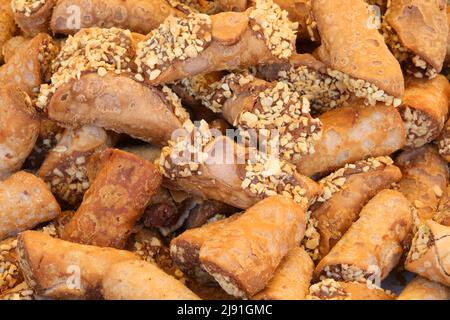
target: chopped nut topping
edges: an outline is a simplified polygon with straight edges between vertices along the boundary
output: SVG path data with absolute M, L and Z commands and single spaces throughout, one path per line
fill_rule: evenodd
M 415 148 L 420 147 L 431 141 L 438 133 L 439 135 L 438 129 L 429 116 L 425 113 L 418 109 L 408 108 L 410 107 L 403 107 L 400 111 L 404 124 L 406 132 L 406 146 Z
M 317 198 L 316 202 L 321 203 L 325 202 L 331 198 L 333 194 L 339 191 L 346 182 L 346 178 L 354 174 L 372 172 L 370 171 L 380 170 L 384 168 L 388 165 L 392 165 L 393 161 L 390 157 L 384 156 L 380 157 L 365 159 L 352 164 L 347 164 L 342 168 L 339 169 L 328 176 L 320 180 L 319 183 L 323 188 L 323 194 Z
M 443 157 L 449 157 L 450 155 L 450 125 L 446 125 L 446 126 L 443 130 L 441 136 L 437 141 L 439 152 Z
M 298 23 L 292 23 L 288 18 L 288 12 L 282 9 L 272 0 L 256 0 L 256 4 L 254 8 L 250 13 L 250 23 L 253 30 L 264 37 L 266 44 L 271 51 L 273 55 L 281 59 L 288 59 L 295 51 L 296 34 L 298 27 Z
M 138 67 L 138 72 L 141 73 L 151 81 L 157 79 L 162 72 L 175 60 L 186 60 L 190 58 L 194 58 L 208 47 L 212 39 L 211 30 L 211 20 L 209 15 L 193 13 L 184 19 L 170 16 L 156 29 L 151 32 L 148 39 L 139 43 L 137 51 L 137 56 L 135 61 Z
M 410 251 L 408 255 L 408 260 L 412 262 L 421 258 L 430 248 L 434 243 L 433 236 L 429 227 L 425 225 L 421 225 L 418 230 L 414 237 Z
M 351 294 L 345 291 L 340 284 L 333 279 L 326 279 L 322 281 L 311 286 L 309 292 L 307 299 L 312 300 L 347 300 L 351 299 Z
M 24 281 L 17 285 L 13 288 L 9 290 L 0 295 L 0 300 L 33 300 L 35 299 L 34 295 L 34 291 L 29 287 L 25 281 Z
M 315 261 L 319 259 L 319 254 L 320 234 L 317 230 L 318 223 L 317 219 L 311 217 L 312 212 L 307 210 L 306 218 L 307 224 L 304 237 L 302 241 L 302 246 L 305 251 L 309 254 L 311 258 Z
M 91 28 L 82 30 L 73 36 L 69 37 L 55 60 L 53 61 L 52 68 L 51 84 L 42 84 L 36 106 L 44 110 L 52 95 L 58 88 L 72 80 L 79 79 L 83 73 L 90 72 L 99 72 L 100 75 L 106 71 L 113 71 L 117 73 L 124 71 L 131 72 L 131 65 L 134 54 L 132 43 L 132 36 L 130 31 L 116 28 L 105 29 L 99 28 Z
M 161 91 L 164 93 L 165 97 L 169 103 L 170 103 L 173 108 L 173 112 L 178 119 L 183 123 L 188 120 L 190 119 L 190 115 L 182 105 L 181 103 L 181 99 L 168 87 L 167 86 L 163 86 Z
M 17 246 L 17 238 L 10 238 L 0 242 L 0 292 L 10 289 L 16 286 L 19 282 L 23 280 L 21 273 L 18 267 L 17 258 L 16 260 L 15 250 Z
M 326 266 L 323 270 L 320 276 L 320 280 L 324 280 L 328 278 L 333 279 L 337 281 L 352 281 L 364 283 L 372 284 L 372 280 L 369 280 L 374 277 L 374 273 L 366 270 L 361 269 L 357 266 L 345 264 L 340 264 L 336 265 Z
M 12 1 L 11 2 L 11 8 L 14 13 L 21 13 L 25 15 L 26 17 L 30 17 L 33 13 L 37 12 L 40 8 L 44 6 L 46 0 L 14 0 Z

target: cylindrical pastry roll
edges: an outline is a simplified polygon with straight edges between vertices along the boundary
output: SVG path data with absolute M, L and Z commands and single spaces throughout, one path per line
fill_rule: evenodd
M 314 264 L 308 254 L 301 247 L 296 247 L 287 254 L 279 265 L 272 278 L 267 285 L 266 288 L 253 297 L 254 300 L 305 300 L 308 293 L 309 287 L 313 276 Z
M 84 126 L 78 129 L 68 129 L 63 133 L 61 138 L 57 145 L 51 150 L 38 172 L 38 176 L 40 177 L 49 185 L 52 192 L 56 197 L 69 206 L 75 207 L 81 203 L 84 194 L 90 185 L 87 175 L 87 164 L 92 154 L 113 145 L 115 138 L 110 134 L 101 128 L 93 126 Z
M 327 255 L 330 250 L 341 238 L 350 227 L 354 221 L 358 219 L 360 211 L 372 197 L 382 190 L 390 187 L 391 184 L 400 180 L 402 176 L 399 168 L 393 165 L 393 161 L 388 157 L 378 157 L 360 161 L 353 164 L 349 164 L 324 178 L 319 182 L 324 188 L 324 192 L 310 210 L 312 210 L 311 219 L 317 221 L 317 230 L 319 235 L 319 239 L 311 239 L 305 244 L 308 251 L 314 252 L 317 247 L 318 250 L 317 260 Z
M 161 183 L 161 175 L 153 165 L 145 160 L 126 152 L 115 149 L 108 149 L 103 151 L 101 167 L 90 187 L 84 196 L 83 201 L 72 219 L 65 227 L 63 238 L 67 240 L 87 244 L 120 248 L 124 246 L 134 224 L 142 215 L 146 206 Z
M 10 1 L 6 0 L 1 0 L 0 3 L 0 63 L 4 61 L 3 52 L 3 48 L 7 41 L 11 39 L 16 31 L 16 25 L 14 21 L 13 14 L 10 5 Z
M 203 198 L 217 200 L 238 208 L 245 209 L 262 199 L 272 195 L 279 194 L 293 199 L 297 202 L 304 204 L 311 202 L 320 191 L 319 186 L 312 180 L 297 173 L 292 165 L 281 159 L 276 158 L 253 149 L 246 149 L 241 145 L 234 142 L 230 137 L 224 136 L 217 130 L 210 130 L 208 125 L 205 121 L 201 121 L 197 129 L 192 122 L 188 121 L 185 124 L 185 132 L 174 141 L 169 141 L 169 146 L 163 149 L 158 164 L 160 170 L 173 186 L 168 188 L 180 188 L 187 192 Z
M 432 219 L 438 208 L 440 201 L 444 195 L 449 181 L 449 171 L 446 163 L 439 155 L 435 147 L 430 145 L 426 145 L 421 148 L 405 151 L 398 156 L 395 163 L 401 168 L 403 177 L 398 184 L 398 189 L 411 203 L 417 210 L 417 214 L 421 221 Z
M 450 86 L 447 78 L 442 75 L 439 75 L 433 79 L 421 79 L 411 78 L 407 79 L 405 95 L 403 96 L 401 105 L 399 111 L 403 119 L 406 131 L 406 147 L 411 148 L 417 148 L 436 139 L 439 135 L 444 127 L 445 122 L 447 118 L 450 95 Z
M 26 36 L 33 37 L 40 33 L 50 33 L 50 27 L 49 29 L 50 20 L 54 7 L 58 0 L 11 0 L 11 6 L 14 13 L 14 17 L 15 21 Z M 72 13 L 72 15 L 77 12 L 73 9 L 67 13 Z
M 156 28 L 169 16 L 184 17 L 186 8 L 176 4 L 176 1 L 158 0 L 110 0 L 106 1 L 100 0 L 92 0 L 88 2 L 81 0 L 60 0 L 56 4 L 53 10 L 50 26 L 53 33 L 58 34 L 73 34 L 83 28 L 95 27 L 96 26 L 107 28 L 116 27 L 143 34 L 148 34 L 152 30 Z M 74 14 L 79 15 L 74 20 Z M 74 7 L 77 8 L 75 12 Z
M 201 227 L 188 230 L 172 240 L 170 246 L 170 254 L 176 265 L 185 273 L 202 283 L 207 283 L 212 281 L 211 276 L 205 271 L 200 263 L 199 256 L 200 250 L 204 243 L 215 235 L 231 222 L 237 219 L 241 214 L 236 214 L 231 217 L 208 224 Z
M 40 33 L 25 45 L 10 58 L 7 63 L 0 67 L 0 83 L 10 83 L 15 85 L 24 91 L 29 95 L 33 97 L 38 94 L 40 85 L 48 80 L 50 71 L 50 66 L 52 61 L 58 52 L 58 48 L 49 35 Z
M 322 46 L 320 51 L 323 56 L 320 60 L 329 62 L 329 67 L 335 70 L 334 77 L 346 78 L 353 85 L 355 94 L 359 97 L 365 97 L 370 101 L 372 96 L 380 97 L 384 95 L 388 104 L 392 104 L 392 97 L 401 98 L 404 91 L 404 82 L 401 68 L 398 62 L 389 50 L 385 43 L 382 35 L 378 32 L 377 28 L 370 25 L 371 15 L 364 0 L 314 0 L 312 4 L 313 13 L 322 42 Z
M 396 300 L 450 300 L 450 288 L 441 284 L 431 281 L 419 276 L 414 279 L 406 286 Z
M 110 300 L 199 300 L 199 297 L 190 290 L 183 284 L 154 265 L 145 261 L 131 260 L 127 260 L 113 265 L 104 276 L 102 283 L 102 291 L 105 299 Z
M 392 190 L 383 190 L 370 200 L 360 213 L 360 217 L 349 229 L 346 233 L 320 262 L 315 271 L 315 276 L 320 279 L 331 278 L 340 281 L 377 282 L 384 279 L 397 264 L 400 260 L 403 250 L 403 242 L 412 231 L 413 221 L 410 202 L 399 192 Z
M 39 224 L 53 219 L 60 214 L 60 207 L 51 193 L 43 181 L 31 174 L 22 171 L 13 175 L 0 183 L 0 240 L 9 236 L 13 236 L 22 231 L 33 228 Z
M 138 44 L 136 63 L 139 71 L 144 77 L 147 82 L 153 85 L 171 82 L 203 73 L 249 67 L 258 64 L 280 62 L 290 57 L 295 51 L 295 31 L 297 24 L 289 21 L 286 11 L 281 10 L 272 0 L 257 0 L 256 5 L 245 12 L 226 12 L 211 16 L 200 14 L 191 14 L 185 19 L 170 17 L 156 29 L 149 34 L 146 40 Z
M 448 29 L 445 0 L 439 0 L 427 1 L 423 0 L 395 0 L 391 1 L 387 1 L 387 10 L 385 14 L 382 29 L 387 43 L 399 61 L 411 65 L 406 67 L 413 73 L 417 72 L 418 77 L 425 75 L 429 77 L 433 77 L 441 71 L 446 54 Z
M 308 299 L 313 300 L 394 300 L 395 296 L 374 285 L 368 285 L 364 283 L 354 282 L 346 282 L 336 281 L 332 279 L 326 279 L 311 286 L 310 289 Z
M 238 297 L 250 297 L 265 288 L 282 260 L 288 252 L 299 244 L 304 235 L 306 224 L 305 212 L 306 206 L 299 205 L 292 200 L 279 196 L 273 196 L 258 202 L 235 220 L 225 226 L 203 244 L 200 250 L 200 261 L 203 267 L 219 284 L 228 294 Z
M 19 170 L 26 159 L 32 150 L 38 137 L 39 132 L 40 122 L 36 113 L 32 106 L 30 98 L 24 92 L 12 85 L 5 84 L 0 87 L 0 180 Z
M 323 133 L 321 139 L 314 145 L 315 153 L 305 156 L 295 163 L 299 172 L 308 176 L 315 176 L 319 174 L 325 174 L 344 166 L 345 164 L 354 162 L 369 157 L 374 157 L 388 155 L 403 147 L 405 142 L 405 131 L 401 117 L 397 110 L 392 107 L 381 105 L 363 107 L 361 101 L 357 101 L 349 107 L 345 107 L 329 111 L 319 117 L 322 123 Z
M 439 152 L 443 158 L 444 156 L 445 160 L 450 163 L 450 118 L 446 123 L 441 133 L 440 137 L 438 137 L 437 142 L 439 148 Z
M 438 282 L 450 287 L 450 227 L 441 225 L 431 220 L 427 220 L 419 229 L 414 238 L 412 245 L 405 263 L 406 270 L 413 272 L 432 281 Z
M 222 112 L 225 119 L 239 129 L 239 133 L 243 139 L 257 139 L 263 135 L 269 139 L 273 139 L 272 135 L 265 133 L 276 129 L 276 135 L 279 140 L 279 153 L 286 160 L 299 159 L 302 155 L 314 153 L 314 145 L 321 135 L 321 125 L 320 120 L 311 118 L 309 101 L 300 97 L 298 93 L 290 89 L 288 84 L 281 82 L 271 83 L 256 78 L 252 75 L 243 73 L 239 74 L 231 73 L 212 86 L 213 93 L 211 98 L 213 102 L 218 100 L 223 102 Z
M 139 259 L 136 255 L 130 252 L 116 249 L 91 246 L 78 244 L 57 239 L 36 231 L 25 231 L 18 236 L 17 251 L 19 264 L 28 285 L 40 296 L 57 299 L 98 299 L 102 297 L 101 290 L 102 281 L 108 269 L 113 265 L 122 261 Z

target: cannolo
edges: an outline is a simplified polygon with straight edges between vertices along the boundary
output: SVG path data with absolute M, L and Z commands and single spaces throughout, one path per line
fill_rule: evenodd
M 60 201 L 71 207 L 76 207 L 80 204 L 84 194 L 90 185 L 87 175 L 87 170 L 86 166 L 90 158 L 93 153 L 107 148 L 113 145 L 115 138 L 110 134 L 101 128 L 90 126 L 84 126 L 76 130 L 66 129 L 58 143 L 49 153 L 37 174 L 49 185 L 52 192 Z
M 106 300 L 199 300 L 199 297 L 190 290 L 179 281 L 167 274 L 156 266 L 148 262 L 135 260 L 129 260 L 114 264 L 107 272 L 104 277 L 102 283 L 102 292 Z
M 423 225 L 421 225 L 413 240 L 412 245 L 407 257 L 405 264 L 406 269 L 432 281 L 438 282 L 449 287 L 450 283 L 449 249 L 450 251 L 450 227 L 441 225 L 431 220 L 427 220 Z
M 68 39 L 52 66 L 54 72 L 51 78 L 51 85 L 42 85 L 37 103 L 37 107 L 47 112 L 49 118 L 67 127 L 77 127 L 88 124 L 97 126 L 120 133 L 125 133 L 131 136 L 156 144 L 165 144 L 170 138 L 173 131 L 182 127 L 182 123 L 190 117 L 182 106 L 178 97 L 167 87 L 160 89 L 147 86 L 139 81 L 140 77 L 132 72 L 134 52 L 134 37 L 130 32 L 115 28 L 107 29 L 92 28 L 84 29 Z M 115 59 L 107 58 L 111 56 Z M 121 90 L 126 87 L 126 91 Z
M 153 165 L 143 159 L 117 149 L 106 149 L 102 155 L 102 163 L 94 180 L 84 196 L 83 201 L 72 219 L 65 227 L 62 239 L 87 244 L 123 248 L 135 222 L 141 217 L 147 204 L 160 185 L 161 181 L 161 175 Z
M 279 140 L 279 151 L 283 158 L 289 161 L 314 152 L 314 145 L 321 135 L 321 125 L 320 120 L 310 117 L 310 102 L 305 98 L 301 99 L 299 94 L 289 88 L 288 84 L 281 82 L 271 83 L 255 78 L 252 74 L 240 73 L 232 73 L 222 78 L 219 82 L 212 85 L 211 107 L 219 101 L 223 102 L 222 107 L 223 117 L 237 128 L 244 139 L 256 139 L 261 135 L 268 139 L 274 139 L 271 135 L 265 133 L 276 129 L 276 135 Z
M 439 155 L 435 147 L 428 145 L 421 148 L 405 151 L 398 156 L 395 163 L 401 168 L 403 177 L 397 184 L 398 188 L 417 210 L 418 218 L 423 222 L 428 219 L 432 219 L 438 208 L 440 200 L 444 196 L 449 180 L 449 173 L 447 164 Z
M 422 0 L 386 0 L 387 9 L 382 19 L 381 32 L 383 33 L 386 43 L 390 48 L 396 57 L 405 67 L 408 73 L 412 73 L 417 77 L 421 78 L 425 76 L 431 78 L 436 76 L 441 71 L 446 54 L 448 30 L 446 7 L 445 1 L 441 0 L 426 1 Z
M 222 219 L 205 225 L 201 227 L 188 230 L 184 232 L 172 240 L 170 244 L 170 253 L 174 262 L 184 273 L 202 283 L 211 283 L 213 280 L 211 276 L 206 272 L 200 262 L 199 257 L 200 250 L 204 243 L 223 229 L 230 223 L 238 218 L 241 214 L 236 214 L 226 219 Z
M 245 209 L 266 197 L 277 194 L 291 198 L 300 203 L 307 203 L 313 200 L 320 191 L 318 185 L 310 179 L 297 173 L 292 165 L 281 159 L 277 159 L 273 154 L 263 153 L 251 148 L 246 151 L 243 146 L 234 142 L 230 137 L 224 136 L 219 132 L 211 130 L 206 122 L 201 121 L 197 128 L 192 122 L 185 122 L 185 131 L 174 141 L 169 141 L 169 146 L 163 149 L 158 164 L 160 170 L 173 186 L 203 198 L 217 200 L 238 208 Z
M 12 10 L 14 14 L 14 19 L 17 24 L 25 35 L 29 37 L 33 37 L 40 33 L 50 33 L 50 21 L 53 9 L 57 2 L 57 0 L 12 0 L 11 3 Z M 72 9 L 70 12 L 74 14 L 76 9 Z
M 15 85 L 32 97 L 36 96 L 39 91 L 40 85 L 48 80 L 51 70 L 50 66 L 52 61 L 58 52 L 58 48 L 49 35 L 41 33 L 36 36 L 19 50 L 9 59 L 7 63 L 0 67 L 0 82 L 5 83 L 10 83 Z
M 272 0 L 256 0 L 256 6 L 240 13 L 226 12 L 211 16 L 200 14 L 191 14 L 185 19 L 170 17 L 162 24 L 148 35 L 146 40 L 139 43 L 137 52 L 136 63 L 140 72 L 148 83 L 153 85 L 172 82 L 202 73 L 232 69 L 243 68 L 259 64 L 279 62 L 288 59 L 295 50 L 295 31 L 297 24 L 289 21 L 286 11 L 281 10 Z
M 273 277 L 269 282 L 264 290 L 263 290 L 256 295 L 251 299 L 258 300 L 305 300 L 308 293 L 309 288 L 313 273 L 314 265 L 308 254 L 301 247 L 296 247 L 290 251 L 284 258 L 278 267 Z
M 326 279 L 316 284 L 315 284 L 310 287 L 308 299 L 311 300 L 393 300 L 396 298 L 392 294 L 374 285 L 368 285 L 364 283 L 354 282 L 348 282 L 336 281 L 332 279 Z
M 0 3 L 0 63 L 4 61 L 3 52 L 3 48 L 7 41 L 11 39 L 14 35 L 16 31 L 16 24 L 15 24 L 12 11 L 10 7 L 10 2 L 7 0 L 1 0 Z
M 315 269 L 315 277 L 322 280 L 330 277 L 338 281 L 351 281 L 377 283 L 385 278 L 400 260 L 403 250 L 404 241 L 412 231 L 413 223 L 411 204 L 400 192 L 386 189 L 377 194 L 362 210 L 359 218 L 321 261 Z
M 116 249 L 91 246 L 78 244 L 57 239 L 36 231 L 25 231 L 18 236 L 17 253 L 21 270 L 29 287 L 39 295 L 47 298 L 60 299 L 98 299 L 102 297 L 101 288 L 102 281 L 107 271 L 112 265 L 128 260 L 138 260 L 137 256 L 130 252 Z
M 437 75 L 434 79 L 428 80 L 412 78 L 406 80 L 406 90 L 399 111 L 405 124 L 406 134 L 406 148 L 417 148 L 436 139 L 439 135 L 444 127 L 445 122 L 447 118 L 450 95 L 450 86 L 448 81 L 443 75 Z
M 355 162 L 368 157 L 375 157 L 388 155 L 403 147 L 405 143 L 405 134 L 403 122 L 397 110 L 392 107 L 381 105 L 363 107 L 361 101 L 356 101 L 349 106 L 326 112 L 319 117 L 322 123 L 322 138 L 314 144 L 315 153 L 299 158 L 301 159 L 295 162 L 298 171 L 303 174 L 309 176 L 315 176 L 328 173 L 342 167 L 346 164 Z
M 441 133 L 440 137 L 438 137 L 437 142 L 436 140 L 438 146 L 440 155 L 448 162 L 450 163 L 450 118 L 446 123 Z
M 142 34 L 147 34 L 152 30 L 158 27 L 167 17 L 172 16 L 181 18 L 185 16 L 188 8 L 172 0 L 127 0 L 123 1 L 117 0 L 110 0 L 106 1 L 98 0 L 91 0 L 89 3 L 82 0 L 59 0 L 54 7 L 50 25 L 52 32 L 56 34 L 73 34 L 83 28 L 96 27 L 110 28 L 115 27 L 125 29 Z M 76 13 L 72 8 L 77 7 Z M 74 17 L 74 14 L 79 15 Z
M 0 213 L 1 217 L 0 230 L 0 239 L 16 235 L 19 232 L 33 228 L 39 224 L 53 219 L 60 214 L 60 207 L 51 193 L 43 181 L 31 174 L 22 171 L 13 175 L 0 183 L 0 200 L 1 208 Z
M 31 152 L 38 137 L 40 124 L 38 117 L 27 94 L 18 89 L 13 85 L 6 84 L 0 88 L 0 180 L 19 170 L 27 157 Z
M 299 205 L 292 200 L 281 196 L 273 196 L 259 202 L 207 240 L 201 247 L 199 255 L 200 261 L 203 267 L 219 284 L 228 294 L 238 297 L 250 297 L 264 289 L 272 278 L 276 269 L 288 252 L 299 244 L 304 234 L 306 224 L 305 213 L 307 205 Z
M 0 242 L 0 295 L 5 294 L 5 291 L 9 291 L 19 284 L 24 280 L 21 272 L 18 267 L 16 251 L 17 244 L 17 240 L 15 237 L 13 238 L 6 239 Z
M 410 282 L 401 293 L 397 299 L 398 300 L 450 300 L 450 288 L 438 283 L 431 281 L 419 276 L 418 276 Z
M 316 228 L 318 237 L 310 236 L 308 232 L 304 240 L 306 249 L 310 252 L 315 260 L 319 259 L 327 255 L 330 250 L 341 238 L 350 227 L 354 221 L 358 219 L 359 213 L 369 200 L 382 190 L 390 187 L 391 184 L 400 180 L 402 176 L 399 168 L 393 165 L 392 159 L 388 157 L 377 157 L 347 165 L 328 176 L 320 180 L 319 184 L 323 186 L 323 193 L 318 198 L 316 202 L 310 209 L 312 211 L 311 219 L 317 223 Z
M 313 15 L 316 22 L 322 43 L 319 56 L 320 60 L 324 61 L 332 71 L 328 72 L 331 76 L 348 83 L 349 87 L 357 97 L 365 98 L 372 104 L 376 101 L 384 100 L 386 104 L 398 104 L 398 98 L 402 97 L 404 90 L 404 82 L 402 72 L 399 64 L 386 45 L 382 36 L 377 29 L 369 23 L 372 17 L 367 5 L 363 0 L 314 0 L 312 4 Z

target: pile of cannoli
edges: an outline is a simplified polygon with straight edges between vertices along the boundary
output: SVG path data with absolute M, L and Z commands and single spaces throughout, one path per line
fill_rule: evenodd
M 441 0 L 0 0 L 0 300 L 74 299 L 141 300 L 450 300 L 450 32 L 450 5 Z

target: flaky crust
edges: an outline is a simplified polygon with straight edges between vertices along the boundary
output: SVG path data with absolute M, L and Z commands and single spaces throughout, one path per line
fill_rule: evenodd
M 290 250 L 297 246 L 303 237 L 306 225 L 305 212 L 305 207 L 301 207 L 292 200 L 279 196 L 274 196 L 263 200 L 247 210 L 243 215 L 229 224 L 203 244 L 200 250 L 200 261 L 206 271 L 216 279 L 225 291 L 233 295 L 243 297 L 250 297 L 265 288 L 282 259 Z
M 191 291 L 179 281 L 166 273 L 153 264 L 143 261 L 133 260 L 129 260 L 114 264 L 105 275 L 102 282 L 102 292 L 106 300 L 199 300 L 199 297 Z
M 61 213 L 59 205 L 42 180 L 29 173 L 22 171 L 13 175 L 0 183 L 0 240 L 13 236 L 22 231 L 30 229 L 41 223 L 52 220 Z
M 427 248 L 425 253 L 419 258 L 413 261 L 411 258 L 415 248 L 413 244 L 406 260 L 405 265 L 406 270 L 413 272 L 432 281 L 438 282 L 447 286 L 450 286 L 450 263 L 449 259 L 450 255 L 449 253 L 450 247 L 450 227 L 441 225 L 431 220 L 426 220 L 425 225 L 429 228 L 434 241 Z
M 36 113 L 32 107 L 29 97 L 19 89 L 12 85 L 5 85 L 0 88 L 0 180 L 19 170 L 27 157 L 31 152 L 37 139 L 39 134 L 40 122 Z
M 269 282 L 264 290 L 263 290 L 256 295 L 251 299 L 258 300 L 305 300 L 307 295 L 312 278 L 314 267 L 314 263 L 304 249 L 297 247 L 290 251 L 284 258 L 278 267 L 273 277 Z
M 28 16 L 21 12 L 14 12 L 14 18 L 16 22 L 25 35 L 29 37 L 33 37 L 40 33 L 50 33 L 50 19 L 54 8 L 58 0 L 45 0 L 45 3 L 36 11 L 32 12 L 32 14 Z
M 349 75 L 354 78 L 366 80 L 395 97 L 402 97 L 404 90 L 404 82 L 402 73 L 399 63 L 390 52 L 384 41 L 383 37 L 376 28 L 372 27 L 368 24 L 370 18 L 366 3 L 362 0 L 312 0 L 313 13 L 322 41 L 323 51 L 326 55 L 331 67 Z
M 441 134 L 436 141 L 438 145 L 439 149 L 439 152 L 444 159 L 448 162 L 450 163 L 450 120 L 449 118 L 444 126 L 443 130 L 442 130 Z
M 168 1 L 164 0 L 95 0 L 91 0 L 87 2 L 83 0 L 62 0 L 57 2 L 53 10 L 50 26 L 53 33 L 58 34 L 73 34 L 83 28 L 98 26 L 98 27 L 107 28 L 115 27 L 125 29 L 142 34 L 147 34 L 153 29 L 157 27 L 170 15 L 180 17 L 184 16 L 183 12 L 171 6 Z M 72 20 L 73 13 L 69 8 L 73 6 L 78 7 L 82 18 L 79 25 L 74 24 Z
M 65 227 L 63 238 L 70 241 L 101 246 L 123 248 L 128 237 L 135 223 L 142 215 L 146 206 L 161 183 L 161 175 L 154 165 L 132 154 L 116 149 L 108 149 L 103 152 L 102 165 L 84 198 L 82 203 L 72 219 Z
M 352 282 L 335 281 L 327 279 L 311 287 L 309 299 L 314 300 L 393 300 L 396 298 L 379 287 L 371 286 L 366 285 L 368 284 L 351 281 Z M 335 290 L 331 292 L 330 288 L 334 288 Z M 324 287 L 328 289 L 319 290 Z M 317 286 L 318 288 L 312 289 Z
M 450 288 L 438 283 L 431 281 L 419 276 L 418 276 L 410 282 L 408 284 L 398 297 L 397 300 L 450 300 Z
M 312 216 L 318 221 L 317 229 L 320 235 L 320 242 L 319 247 L 320 257 L 324 257 L 341 238 L 350 227 L 354 221 L 358 219 L 360 211 L 372 197 L 382 190 L 388 188 L 391 184 L 400 180 L 402 176 L 399 168 L 393 165 L 388 165 L 378 170 L 370 171 L 366 173 L 364 172 L 349 176 L 340 190 L 333 194 L 330 199 L 325 202 L 312 212 Z
M 349 229 L 331 250 L 320 262 L 315 270 L 315 276 L 319 277 L 327 266 L 346 264 L 374 274 L 379 279 L 384 279 L 400 260 L 403 250 L 403 242 L 412 231 L 413 221 L 411 210 L 411 205 L 407 199 L 398 191 L 390 190 L 383 190 L 370 200 L 360 213 L 360 217 Z M 372 270 L 374 265 L 377 270 Z
M 16 25 L 14 21 L 13 14 L 10 7 L 10 2 L 7 0 L 2 0 L 0 3 L 0 62 L 4 61 L 3 60 L 3 48 L 9 39 L 11 39 L 16 31 Z
M 21 36 L 16 36 L 9 39 L 9 40 L 5 42 L 1 49 L 2 50 L 1 52 L 3 56 L 4 62 L 7 63 L 14 55 L 17 51 L 21 50 L 21 48 L 27 44 L 32 39 Z
M 27 93 L 31 97 L 36 95 L 40 86 L 45 80 L 41 70 L 43 66 L 51 62 L 39 60 L 46 57 L 40 57 L 41 49 L 54 42 L 48 34 L 40 33 L 11 57 L 7 63 L 0 67 L 0 83 L 10 83 L 15 85 Z
M 51 98 L 48 108 L 48 117 L 67 127 L 75 127 L 87 124 L 94 125 L 120 133 L 125 133 L 129 135 L 157 145 L 164 145 L 171 137 L 173 131 L 182 127 L 182 120 L 177 117 L 170 104 L 159 90 L 145 85 L 135 80 L 131 76 L 109 73 L 103 77 L 95 73 L 89 73 L 82 76 L 77 80 L 73 80 L 59 88 Z
M 396 164 L 401 168 L 403 177 L 398 183 L 398 189 L 411 203 L 417 209 L 417 213 L 422 222 L 429 219 L 432 219 L 438 207 L 440 200 L 443 196 L 449 180 L 449 173 L 447 163 L 439 155 L 435 147 L 431 145 L 426 146 L 401 153 L 396 160 Z
M 429 63 L 439 72 L 441 71 L 446 54 L 448 31 L 446 8 L 446 2 L 443 0 L 433 0 L 429 1 L 419 0 L 396 0 L 391 2 L 390 10 L 386 17 L 388 24 L 395 30 L 403 45 Z
M 362 101 L 357 101 L 350 106 L 341 108 L 324 113 L 319 118 L 323 125 L 323 132 L 322 137 L 315 145 L 315 153 L 301 158 L 295 163 L 299 172 L 308 176 L 314 176 L 318 174 L 326 174 L 343 166 L 347 163 L 352 163 L 370 156 L 374 157 L 390 154 L 404 146 L 405 142 L 405 129 L 400 115 L 394 107 L 385 106 L 380 104 L 364 107 Z
M 21 269 L 28 285 L 40 296 L 57 299 L 101 299 L 101 283 L 106 272 L 113 264 L 128 260 L 139 259 L 132 252 L 108 248 L 101 248 L 93 246 L 82 245 L 53 238 L 43 233 L 34 231 L 25 231 L 19 235 L 17 250 Z

